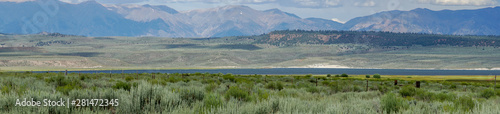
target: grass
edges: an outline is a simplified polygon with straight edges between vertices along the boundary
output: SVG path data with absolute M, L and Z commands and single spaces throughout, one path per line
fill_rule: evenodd
M 445 81 L 443 80 L 452 81 L 485 81 L 494 78 L 494 76 L 473 75 L 429 75 L 425 76 L 421 75 L 384 75 L 380 78 L 385 79 L 389 79 L 408 80 L 419 80 L 438 81 Z M 364 79 L 366 78 L 366 75 L 349 75 L 351 78 Z M 317 75 L 320 76 L 322 75 Z M 410 77 L 412 78 L 407 78 Z
M 82 74 L 72 73 L 65 77 L 63 73 L 32 73 L 26 72 L 22 73 L 0 72 L 0 87 L 2 91 L 0 97 L 0 113 L 219 113 L 363 113 L 380 113 L 384 112 L 401 113 L 492 113 L 497 112 L 500 98 L 490 86 L 491 82 L 467 82 L 471 85 L 462 85 L 463 82 L 447 81 L 442 79 L 434 80 L 427 78 L 429 80 L 422 80 L 422 88 L 413 87 L 415 79 L 421 76 L 410 76 L 413 78 L 405 78 L 409 76 L 388 76 L 382 75 L 380 79 L 369 78 L 369 89 L 365 91 L 366 81 L 365 75 L 349 75 L 349 77 L 326 77 L 326 75 L 298 75 L 284 76 L 274 75 L 270 76 L 252 75 L 217 74 L 206 74 L 202 73 L 186 74 L 173 73 L 169 74 L 157 73 L 154 79 L 150 74 L 110 74 L 103 73 L 95 74 Z M 47 99 L 89 99 L 94 98 L 119 99 L 120 105 L 115 107 L 41 107 L 15 107 L 14 101 L 20 98 L 32 98 L 36 100 Z M 393 79 L 396 79 L 400 77 L 399 83 L 408 86 L 402 87 L 393 85 Z M 450 79 L 461 76 L 449 76 L 445 79 Z

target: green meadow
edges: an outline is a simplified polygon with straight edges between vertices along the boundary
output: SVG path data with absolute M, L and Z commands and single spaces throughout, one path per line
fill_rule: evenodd
M 45 114 L 68 113 L 169 113 L 246 114 L 250 113 L 263 114 L 275 113 L 279 114 L 340 113 L 354 113 L 358 114 L 377 113 L 472 113 L 490 114 L 499 112 L 500 86 L 495 86 L 494 81 L 488 81 L 492 76 L 446 76 L 397 76 L 355 75 L 351 76 L 347 74 L 317 75 L 244 75 L 199 73 L 185 74 L 174 73 L 168 74 L 164 73 L 140 74 L 109 74 L 105 73 L 91 74 L 85 74 L 71 73 L 67 75 L 60 73 L 0 72 L 0 113 L 38 113 Z M 16 100 L 25 98 L 37 101 L 47 99 L 52 100 L 67 99 L 71 100 L 80 99 L 119 99 L 112 104 L 100 106 L 101 102 L 81 101 L 76 103 L 81 106 L 69 105 L 61 107 L 55 106 L 16 106 Z M 415 87 L 418 80 L 420 83 L 420 88 Z M 449 81 L 455 79 L 463 79 L 459 81 Z M 396 86 L 394 80 L 399 80 Z

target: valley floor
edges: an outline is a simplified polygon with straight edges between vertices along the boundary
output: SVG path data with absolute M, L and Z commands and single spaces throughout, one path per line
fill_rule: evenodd
M 6 38 L 2 38 L 2 42 L 7 44 L 0 48 L 0 71 L 54 70 L 60 70 L 71 69 L 75 70 L 110 69 L 175 69 L 196 68 L 200 69 L 211 68 L 365 68 L 388 69 L 461 69 L 484 70 L 500 70 L 500 49 L 493 47 L 469 47 L 447 46 L 408 46 L 380 47 L 361 44 L 301 44 L 290 46 L 278 46 L 266 44 L 254 44 L 252 39 L 232 38 L 216 38 L 212 39 L 202 38 L 168 38 L 146 37 L 53 37 L 30 35 L 17 35 Z

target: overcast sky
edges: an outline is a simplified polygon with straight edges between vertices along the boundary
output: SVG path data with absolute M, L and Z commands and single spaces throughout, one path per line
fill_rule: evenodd
M 405 11 L 417 8 L 427 8 L 433 10 L 438 10 L 449 9 L 453 10 L 462 9 L 474 9 L 498 6 L 500 1 L 500 0 L 95 0 L 98 2 L 104 4 L 139 4 L 166 5 L 179 11 L 182 11 L 196 9 L 218 7 L 228 5 L 245 5 L 258 10 L 264 10 L 276 8 L 291 13 L 295 14 L 303 18 L 315 17 L 329 19 L 337 19 L 341 21 L 347 21 L 355 17 L 364 16 L 383 11 L 394 10 L 403 10 Z M 83 2 L 88 0 L 60 0 L 64 2 L 75 3 Z M 24 1 L 22 0 L 0 0 L 1 1 Z

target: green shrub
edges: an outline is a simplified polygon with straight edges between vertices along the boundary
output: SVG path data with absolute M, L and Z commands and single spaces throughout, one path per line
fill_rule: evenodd
M 450 87 L 450 89 L 456 89 L 457 87 L 457 85 L 455 84 L 451 84 Z
M 266 91 L 260 89 L 257 91 L 258 99 L 259 101 L 266 100 L 267 100 L 270 94 Z
M 335 77 L 340 77 L 340 75 L 336 74 Z
M 314 86 L 312 86 L 308 88 L 305 90 L 312 93 L 319 93 L 320 90 L 316 87 Z
M 131 87 L 131 84 L 124 82 L 120 81 L 116 83 L 113 87 L 115 89 L 123 89 L 129 91 L 130 91 Z
M 340 75 L 342 76 L 340 77 L 348 77 L 348 75 L 344 73 Z
M 66 86 L 62 86 L 56 87 L 56 90 L 64 94 L 64 95 L 68 95 L 70 91 L 76 88 L 77 87 L 75 87 L 72 85 L 64 85 Z
M 276 82 L 271 82 L 266 84 L 265 87 L 265 88 L 269 89 L 278 90 L 282 90 L 284 88 L 282 82 L 278 81 Z
M 63 76 L 54 76 L 52 77 L 51 77 L 47 79 L 46 80 L 47 83 L 55 83 L 57 87 L 58 86 L 63 86 L 68 84 L 64 82 L 67 82 L 65 81 L 65 77 Z
M 284 84 L 283 86 L 282 82 L 278 82 L 274 83 L 276 84 L 276 89 L 281 90 L 284 88 Z
M 70 91 L 77 88 L 81 88 L 82 86 L 81 82 L 78 79 L 74 80 L 67 78 L 63 76 L 53 76 L 55 77 L 51 77 L 45 80 L 48 83 L 54 83 L 56 86 L 56 90 L 66 95 L 68 95 Z M 81 78 L 80 79 L 81 81 Z
M 473 97 L 467 96 L 462 96 L 460 97 L 454 101 L 454 105 L 457 107 L 458 107 L 464 111 L 470 111 L 475 107 L 475 103 L 473 99 L 471 98 Z
M 1 91 L 3 94 L 9 94 L 11 89 L 11 86 L 2 86 Z
M 488 88 L 490 89 L 485 89 L 481 91 L 480 96 L 484 98 L 488 99 L 494 96 L 495 96 L 496 93 L 495 92 L 492 88 Z
M 312 77 L 312 74 L 308 74 L 304 77 L 308 78 Z
M 381 75 L 379 74 L 375 74 L 374 73 L 373 78 L 377 78 L 380 79 L 381 77 Z
M 160 83 L 157 79 L 150 79 L 149 81 L 152 85 L 156 85 Z
M 225 97 L 228 101 L 230 98 L 234 98 L 241 101 L 249 101 L 250 99 L 248 92 L 243 90 L 236 86 L 232 86 L 231 88 L 230 86 L 230 89 L 226 91 Z
M 198 101 L 202 101 L 205 96 L 204 92 L 196 89 L 184 89 L 180 90 L 180 98 L 181 98 L 183 102 L 188 103 L 186 104 L 190 105 L 195 102 Z
M 354 85 L 353 88 L 353 92 L 360 92 L 364 90 L 360 87 L 360 86 Z
M 404 99 L 400 97 L 399 97 L 393 93 L 388 93 L 383 96 L 382 95 L 381 101 L 382 109 L 387 113 L 396 113 L 400 111 L 401 109 L 409 107 L 408 106 L 408 104 L 404 102 Z
M 327 74 L 327 77 L 331 77 L 331 74 Z
M 233 82 L 235 81 L 235 77 L 230 73 L 223 75 L 223 79 L 229 80 Z
M 214 83 L 210 83 L 212 84 L 209 84 L 205 86 L 205 90 L 208 92 L 212 92 L 214 90 L 218 87 L 218 85 Z
M 85 74 L 83 74 L 79 76 L 79 79 L 83 81 L 83 80 L 88 79 L 90 78 Z
M 367 75 L 364 77 L 369 78 L 370 78 L 370 75 Z
M 132 81 L 133 79 L 134 81 L 134 77 L 130 76 L 126 76 L 128 77 L 125 77 L 125 80 L 128 82 Z
M 453 93 L 442 92 L 437 94 L 435 95 L 437 96 L 435 96 L 437 100 L 442 101 L 452 101 L 457 98 L 457 95 Z
M 412 96 L 413 96 L 417 93 L 415 93 L 417 89 L 414 87 L 410 85 L 406 86 L 405 86 L 399 90 L 399 94 L 403 96 L 403 97 Z
M 278 112 L 280 108 L 279 107 L 279 102 L 280 101 L 277 100 L 273 101 L 273 102 L 271 106 L 272 112 L 274 113 Z
M 321 84 L 326 86 L 331 84 L 330 83 L 329 81 L 328 81 L 322 81 Z
M 203 98 L 203 103 L 205 108 L 210 110 L 214 108 L 218 108 L 222 106 L 223 102 L 221 98 L 218 94 L 206 94 L 204 100 Z
M 377 86 L 378 91 L 382 93 L 385 93 L 389 91 L 389 88 L 387 86 L 383 85 L 378 85 L 380 86 Z
M 426 90 L 421 89 L 417 89 L 417 91 L 415 93 L 415 98 L 420 100 L 427 101 L 431 101 L 435 99 L 435 93 L 426 91 Z

